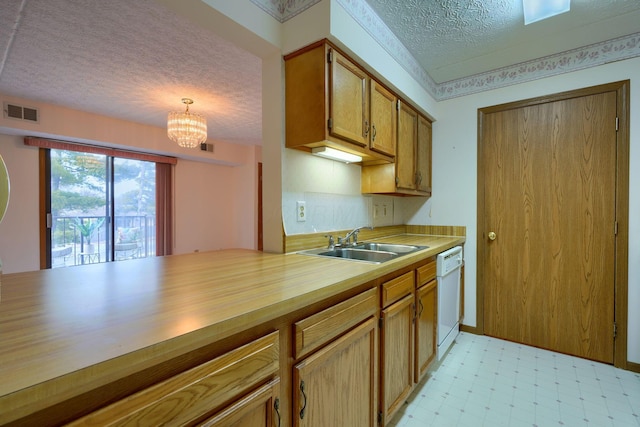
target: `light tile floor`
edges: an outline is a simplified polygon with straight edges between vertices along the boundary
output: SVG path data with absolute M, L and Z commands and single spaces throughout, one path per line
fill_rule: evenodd
M 428 378 L 420 383 L 405 405 L 390 423 L 390 427 L 506 426 L 510 427 L 587 426 L 640 427 L 640 374 L 615 368 L 609 365 L 483 336 L 461 333 L 449 353 Z

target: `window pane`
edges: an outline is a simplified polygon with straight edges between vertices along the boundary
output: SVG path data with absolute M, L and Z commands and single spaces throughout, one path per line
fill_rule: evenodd
M 151 256 L 155 256 L 156 204 L 155 173 L 155 163 L 144 161 L 116 158 L 114 162 L 114 214 L 115 218 L 114 241 L 114 260 L 120 260 Z
M 106 198 L 106 168 L 107 156 L 94 154 L 51 149 L 51 181 L 52 245 L 51 249 L 52 267 L 56 267 L 107 261 L 106 242 L 106 218 L 107 211 Z

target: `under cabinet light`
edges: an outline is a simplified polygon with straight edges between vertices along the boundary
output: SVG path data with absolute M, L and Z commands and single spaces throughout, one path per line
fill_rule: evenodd
M 312 154 L 322 157 L 324 157 L 332 160 L 336 160 L 347 163 L 356 163 L 362 161 L 362 157 L 335 149 L 328 147 L 317 147 L 312 149 Z
M 523 0 L 524 20 L 525 25 L 549 18 L 553 16 L 567 12 L 570 10 L 570 0 Z

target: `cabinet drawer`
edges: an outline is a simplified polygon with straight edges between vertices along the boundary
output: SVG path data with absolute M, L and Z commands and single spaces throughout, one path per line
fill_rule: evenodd
M 374 288 L 302 320 L 294 323 L 295 341 L 295 359 L 299 358 L 309 353 L 347 331 L 368 317 L 377 313 L 377 300 L 376 289 Z
M 182 425 L 193 422 L 233 399 L 239 398 L 247 393 L 263 382 L 277 374 L 279 367 L 279 334 L 277 331 L 229 352 L 212 360 L 168 379 L 90 414 L 69 424 L 73 426 L 95 426 Z
M 396 278 L 382 284 L 382 306 L 385 307 L 392 303 L 413 292 L 414 288 L 414 275 L 413 270 Z
M 436 262 L 435 257 L 427 263 L 427 264 L 417 268 L 417 282 L 416 286 L 419 287 L 427 283 L 436 278 Z

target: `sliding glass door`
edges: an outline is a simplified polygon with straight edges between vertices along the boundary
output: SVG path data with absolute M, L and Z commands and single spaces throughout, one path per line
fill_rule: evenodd
M 151 256 L 155 255 L 156 205 L 156 183 L 155 163 L 130 159 L 114 158 L 114 173 L 113 186 L 114 190 L 113 217 L 114 244 L 113 259 L 120 260 Z
M 49 149 L 50 215 L 47 222 L 51 232 L 48 248 L 52 268 L 122 260 L 153 256 L 156 252 L 156 166 L 155 162 L 123 158 L 94 153 L 59 149 Z

